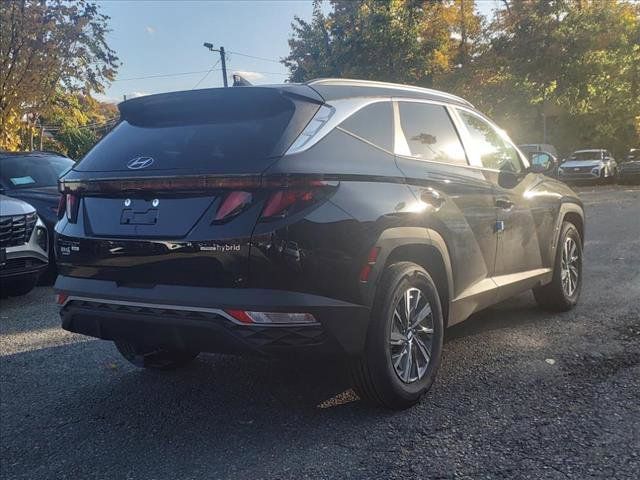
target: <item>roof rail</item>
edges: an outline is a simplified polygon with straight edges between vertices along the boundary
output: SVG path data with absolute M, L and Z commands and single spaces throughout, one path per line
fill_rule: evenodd
M 394 89 L 431 95 L 449 99 L 465 104 L 473 108 L 473 106 L 470 102 L 458 96 L 445 92 L 433 89 L 408 85 L 393 83 L 377 81 L 353 79 L 331 78 L 312 79 L 304 84 L 311 86 L 316 85 L 339 86 L 357 86 L 386 89 Z

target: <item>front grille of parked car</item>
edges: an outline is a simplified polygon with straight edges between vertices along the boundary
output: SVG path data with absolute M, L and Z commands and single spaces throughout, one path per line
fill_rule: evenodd
M 623 164 L 620 169 L 622 173 L 640 173 L 640 162 L 633 162 L 635 163 Z
M 265 347 L 289 347 L 318 345 L 325 341 L 325 332 L 322 326 L 318 324 L 306 325 L 269 326 L 261 325 L 237 325 L 226 318 L 213 312 L 207 312 L 158 307 L 120 304 L 116 304 L 94 300 L 70 300 L 63 308 L 77 308 L 85 310 L 129 314 L 133 317 L 146 317 L 161 318 L 165 321 L 178 324 L 185 320 L 193 320 L 205 322 L 214 322 L 218 325 L 226 328 L 230 334 L 240 338 L 258 348 Z
M 563 173 L 567 174 L 584 173 L 591 173 L 592 169 L 596 167 L 590 166 L 583 166 L 581 167 L 563 167 Z
M 0 268 L 2 275 L 8 275 L 12 274 L 25 273 L 33 270 L 37 270 L 44 266 L 45 262 L 41 260 L 33 258 L 15 258 L 13 259 L 8 259 Z
M 34 212 L 26 215 L 6 216 L 0 217 L 0 247 L 3 248 L 18 246 L 28 242 L 37 220 L 37 214 Z

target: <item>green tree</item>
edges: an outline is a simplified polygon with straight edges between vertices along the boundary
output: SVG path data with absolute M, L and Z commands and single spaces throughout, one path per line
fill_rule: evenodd
M 345 77 L 380 80 L 427 86 L 432 85 L 436 76 L 454 69 L 459 64 L 466 62 L 472 53 L 473 41 L 481 32 L 481 19 L 475 12 L 473 0 L 438 1 L 396 0 L 330 0 L 331 12 L 325 15 L 322 11 L 322 2 L 315 1 L 312 21 L 308 22 L 296 17 L 292 25 L 293 33 L 289 41 L 291 53 L 283 62 L 291 71 L 290 80 L 298 82 L 317 77 Z
M 560 0 L 552 2 L 538 0 L 528 2 L 506 1 L 487 28 L 484 43 L 479 46 L 477 56 L 454 75 L 446 78 L 440 83 L 471 100 L 480 108 L 492 114 L 500 124 L 517 126 L 511 133 L 520 142 L 538 142 L 543 140 L 543 124 L 547 124 L 547 141 L 566 151 L 580 147 L 601 147 L 610 149 L 620 155 L 639 139 L 634 128 L 634 118 L 640 114 L 639 72 L 640 58 L 640 4 L 623 1 Z
M 0 148 L 15 148 L 22 119 L 27 119 L 29 129 L 55 104 L 54 99 L 61 88 L 68 93 L 81 93 L 88 95 L 92 92 L 102 92 L 106 83 L 114 78 L 118 65 L 118 58 L 106 41 L 109 17 L 101 13 L 97 5 L 89 0 L 16 0 L 3 2 L 0 11 Z

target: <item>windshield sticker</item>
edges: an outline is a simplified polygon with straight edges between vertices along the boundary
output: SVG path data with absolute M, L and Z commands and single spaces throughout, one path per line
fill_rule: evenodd
M 36 183 L 34 179 L 30 176 L 25 176 L 23 177 L 16 177 L 10 178 L 10 180 L 15 186 L 32 184 Z

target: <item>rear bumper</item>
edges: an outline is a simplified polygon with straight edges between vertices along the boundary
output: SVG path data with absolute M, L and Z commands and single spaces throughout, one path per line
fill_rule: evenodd
M 369 319 L 369 311 L 367 307 L 320 296 L 294 292 L 260 289 L 233 289 L 160 285 L 151 288 L 119 287 L 115 282 L 59 276 L 55 285 L 56 292 L 68 296 L 60 311 L 63 329 L 107 340 L 124 339 L 144 342 L 149 344 L 211 352 L 238 353 L 250 352 L 274 355 L 296 351 L 307 353 L 321 353 L 355 355 L 363 351 Z M 241 324 L 224 312 L 229 309 L 271 312 L 293 312 L 312 313 L 318 323 L 293 325 L 279 324 Z

